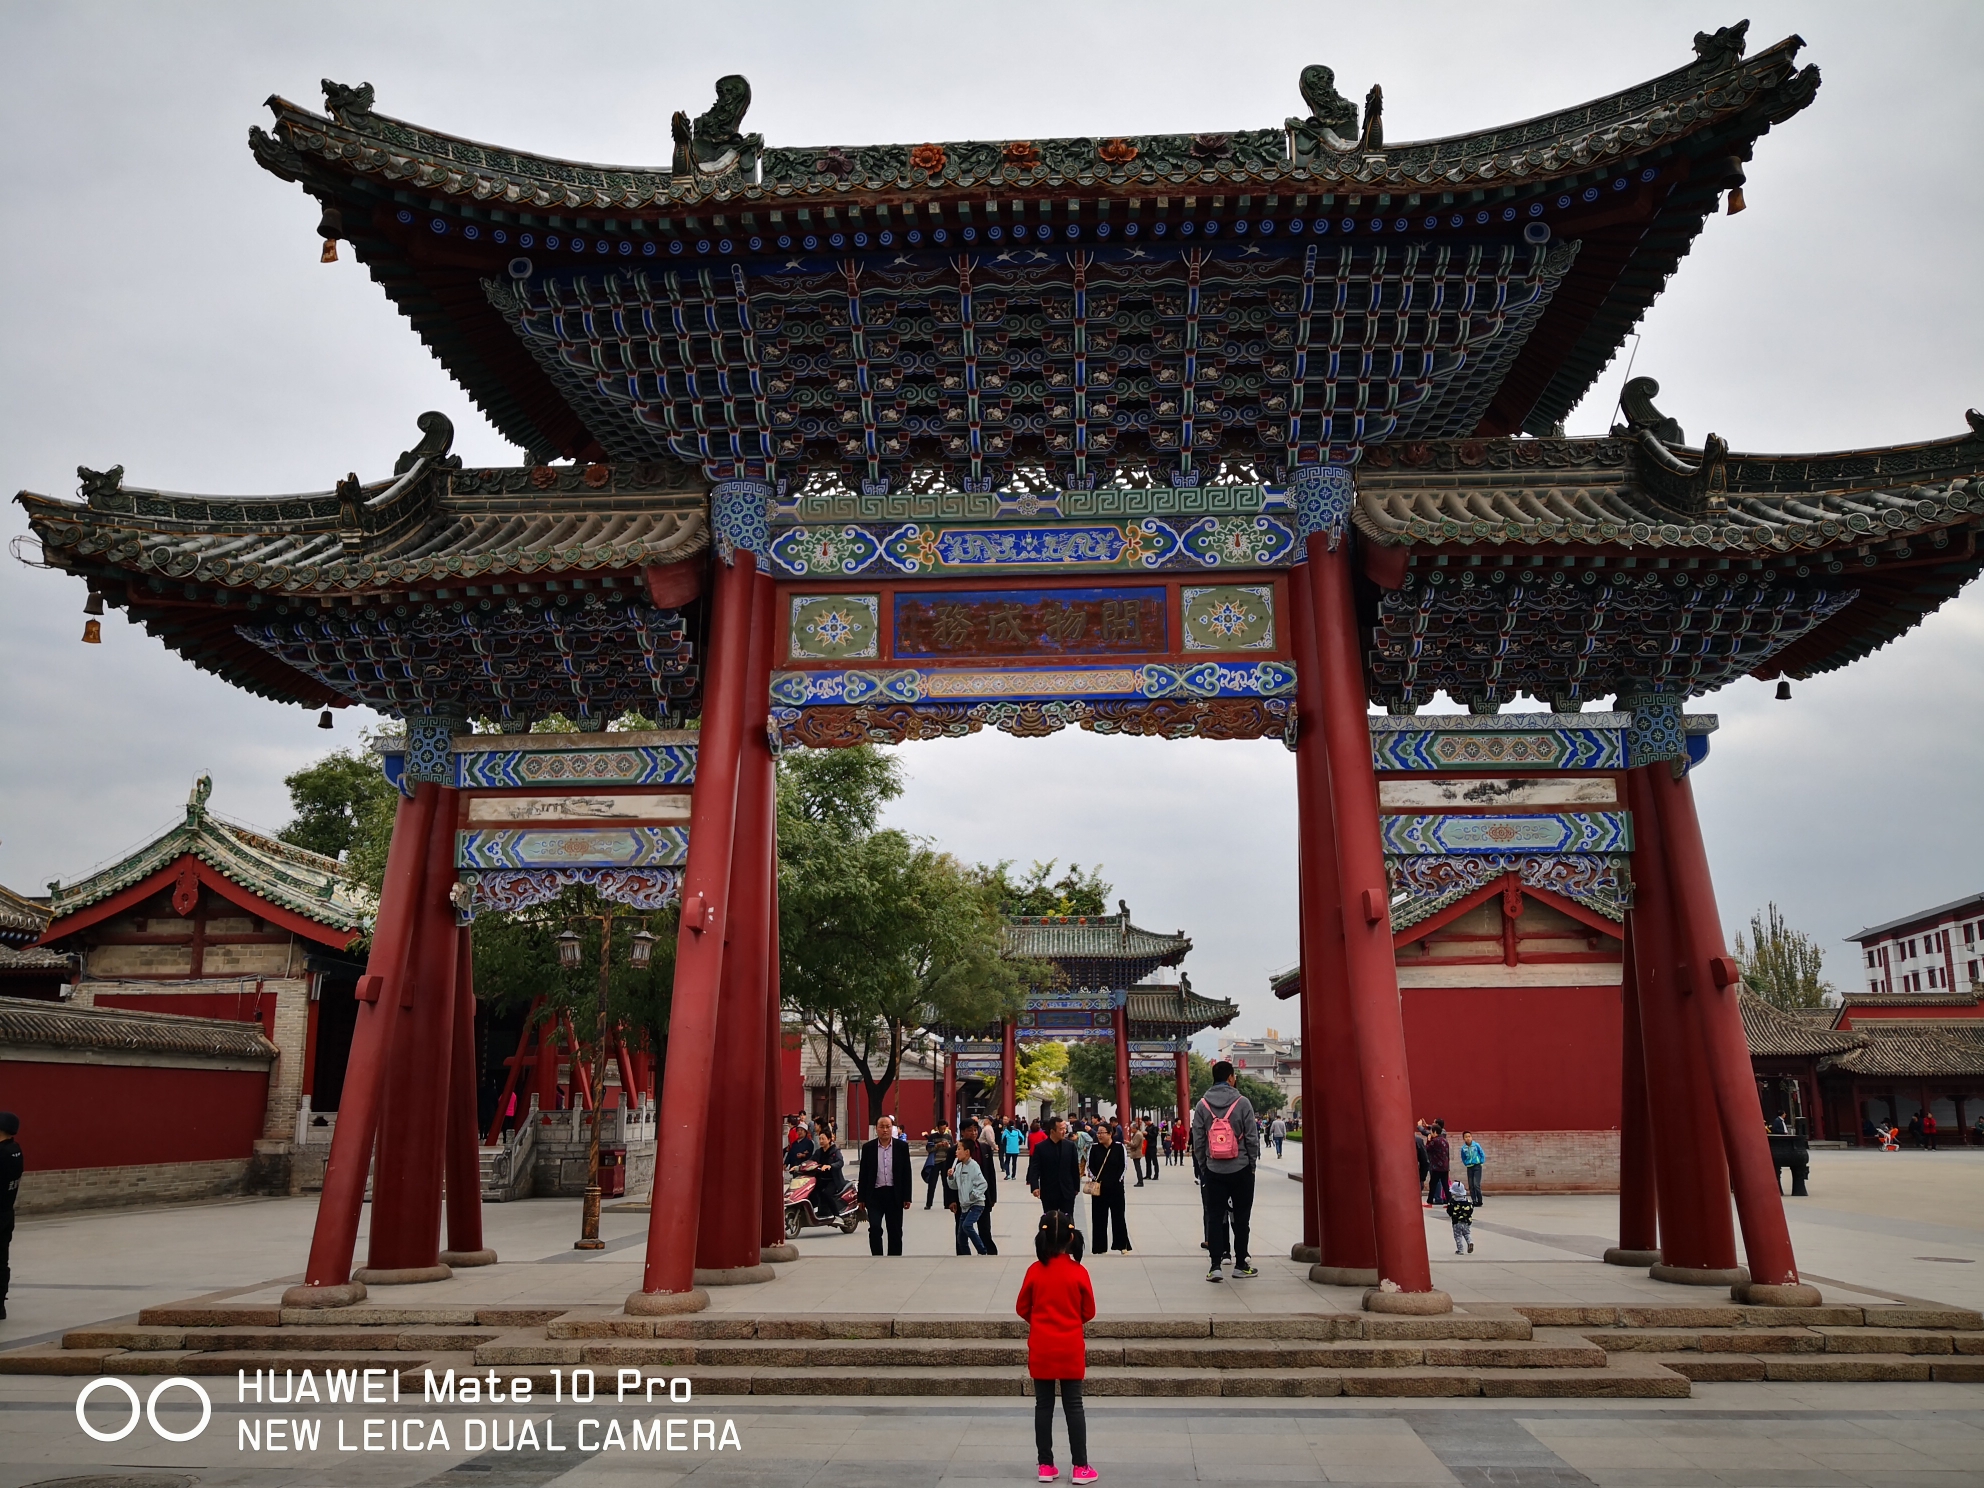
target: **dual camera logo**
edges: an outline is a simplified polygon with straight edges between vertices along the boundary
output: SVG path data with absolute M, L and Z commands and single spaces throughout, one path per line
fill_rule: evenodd
M 141 1407 L 137 1390 L 123 1379 L 105 1376 L 91 1381 L 80 1392 L 75 1407 L 77 1422 L 84 1433 L 98 1442 L 110 1443 L 120 1441 L 131 1435 L 143 1417 L 157 1436 L 169 1442 L 184 1443 L 199 1437 L 211 1421 L 212 1401 L 203 1387 L 193 1379 L 175 1376 L 166 1378 L 155 1385 Z M 175 1386 L 189 1390 L 199 1399 L 200 1421 L 190 1431 L 174 1432 L 161 1423 L 158 1414 L 159 1398 Z M 86 1408 L 94 1393 L 105 1388 L 114 1391 L 127 1398 L 131 1413 L 129 1420 L 118 1429 L 109 1431 L 98 1429 L 87 1417 Z

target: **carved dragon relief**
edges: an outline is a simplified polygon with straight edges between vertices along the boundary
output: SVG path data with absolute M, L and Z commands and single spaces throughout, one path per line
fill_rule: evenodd
M 674 143 L 672 174 L 678 179 L 688 178 L 713 184 L 720 178 L 737 174 L 755 178 L 763 145 L 762 135 L 740 133 L 739 126 L 751 103 L 751 86 L 743 76 L 734 74 L 717 79 L 714 104 L 692 122 L 685 110 L 675 112 L 670 122 Z

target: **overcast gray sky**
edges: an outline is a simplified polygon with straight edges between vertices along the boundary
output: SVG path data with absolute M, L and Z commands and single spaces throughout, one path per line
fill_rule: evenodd
M 320 266 L 314 203 L 254 166 L 244 140 L 272 91 L 318 106 L 320 78 L 375 83 L 381 112 L 516 148 L 623 164 L 665 165 L 672 109 L 703 110 L 719 74 L 745 72 L 756 98 L 746 125 L 780 146 L 1272 127 L 1299 108 L 1298 69 L 1329 62 L 1348 97 L 1383 83 L 1388 135 L 1399 140 L 1498 125 L 1611 91 L 1686 62 L 1693 32 L 1737 20 L 1745 9 L 1649 4 L 1088 3 L 426 4 L 0 5 L 0 296 L 0 483 L 67 496 L 77 465 L 125 465 L 131 484 L 224 494 L 326 489 L 347 470 L 382 475 L 429 407 L 447 412 L 468 462 L 515 461 L 352 259 Z M 1742 216 L 1715 218 L 1645 322 L 1636 364 L 1694 439 L 1713 429 L 1742 450 L 1817 450 L 1954 435 L 1984 398 L 1979 232 L 1984 226 L 1984 6 L 1748 5 L 1752 51 L 1798 31 L 1826 78 L 1814 106 L 1759 143 Z M 1733 931 L 1769 898 L 1829 946 L 1835 979 L 1859 980 L 1842 937 L 1865 924 L 1981 889 L 1984 599 L 1974 588 L 1909 636 L 1845 673 L 1801 684 L 1788 705 L 1747 681 L 1695 704 L 1723 717 L 1711 760 L 1696 778 L 1724 916 Z M 1111 739 L 1070 732 L 1045 741 L 991 735 L 908 747 L 911 788 L 892 818 L 967 857 L 1099 861 L 1143 924 L 1192 933 L 1194 985 L 1241 1002 L 1240 1033 L 1293 1023 L 1265 992 L 1265 974 L 1295 957 L 1293 761 L 1278 745 Z M 122 851 L 176 817 L 194 774 L 213 771 L 216 810 L 273 828 L 287 817 L 282 775 L 359 731 L 355 712 L 333 733 L 199 673 L 114 616 L 100 648 L 80 646 L 82 585 L 0 558 L 0 881 L 30 893 Z M 1570 420 L 1571 433 L 1603 432 L 1623 377 L 1622 358 Z

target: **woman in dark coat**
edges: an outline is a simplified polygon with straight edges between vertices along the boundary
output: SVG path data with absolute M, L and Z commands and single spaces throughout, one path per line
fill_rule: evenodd
M 1088 1153 L 1087 1164 L 1089 1180 L 1100 1187 L 1092 1197 L 1092 1233 L 1094 1237 L 1094 1252 L 1099 1255 L 1111 1249 L 1112 1232 L 1115 1250 L 1122 1255 L 1132 1253 L 1125 1220 L 1126 1203 L 1125 1180 L 1127 1163 L 1125 1145 L 1114 1141 L 1109 1128 L 1103 1125 Z

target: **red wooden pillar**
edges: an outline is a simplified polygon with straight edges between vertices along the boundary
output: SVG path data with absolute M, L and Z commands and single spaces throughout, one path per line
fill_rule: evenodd
M 766 981 L 769 972 L 775 769 L 766 734 L 775 587 L 769 576 L 753 575 L 740 558 L 737 569 L 753 576 L 748 661 L 745 671 L 733 849 L 730 864 L 730 907 L 725 930 L 709 1120 L 704 1136 L 707 1158 L 702 1174 L 702 1221 L 695 1245 L 697 1285 L 770 1281 L 776 1273 L 760 1259 L 763 1143 L 754 1122 L 765 1101 Z
M 958 1124 L 958 1090 L 957 1057 L 956 1052 L 946 1051 L 944 1061 L 941 1100 L 941 1109 L 938 1119 L 938 1125 L 950 1125 L 955 1132 Z
M 1114 1089 L 1117 1108 L 1117 1122 L 1126 1126 L 1130 1119 L 1130 1098 L 1129 1030 L 1126 1004 L 1112 1008 L 1112 1029 L 1114 1041 Z
M 774 839 L 770 895 L 769 932 L 770 940 L 766 982 L 767 1023 L 764 1125 L 763 1194 L 760 1206 L 760 1256 L 762 1261 L 790 1262 L 800 1258 L 797 1249 L 786 1241 L 783 1224 L 784 1197 L 782 1081 L 783 1059 L 783 1033 L 780 982 L 780 925 L 776 866 L 776 843 Z
M 1664 762 L 1628 771 L 1628 795 L 1634 827 L 1635 903 L 1629 914 L 1629 947 L 1634 959 L 1634 983 L 1640 1018 L 1654 1151 L 1660 1263 L 1652 1269 L 1656 1279 L 1685 1283 L 1725 1285 L 1740 1279 L 1729 1199 L 1729 1181 L 1713 1104 L 1686 1018 L 1678 978 L 1678 942 L 1673 920 L 1662 835 L 1646 780 L 1652 770 L 1669 768 Z
M 1189 1124 L 1192 1118 L 1192 1103 L 1190 1089 L 1189 1053 L 1183 1049 L 1176 1053 L 1174 1073 L 1176 1085 L 1175 1096 L 1179 1120 Z
M 307 1002 L 306 1033 L 300 1096 L 307 1101 L 314 1095 L 321 1002 L 324 977 L 320 973 L 311 975 L 308 983 L 311 993 Z M 297 1134 L 299 1141 L 302 1133 Z
M 1647 1079 L 1633 946 L 1633 928 L 1630 922 L 1625 926 L 1622 983 L 1622 1103 L 1620 1137 L 1619 1245 L 1605 1252 L 1607 1263 L 1631 1266 L 1650 1266 L 1659 1262 L 1657 1183 Z
M 1301 1264 L 1317 1264 L 1320 1260 L 1321 1163 L 1312 1157 L 1321 1149 L 1304 1146 L 1301 1176 L 1303 1195 L 1302 1238 L 1290 1249 L 1291 1260 Z M 1315 1046 L 1308 1041 L 1308 1002 L 1305 988 L 1298 990 L 1298 1038 L 1302 1040 L 1304 1052 L 1299 1083 L 1297 1125 L 1315 1116 L 1310 1058 Z M 1300 908 L 1305 898 L 1298 864 L 1298 978 L 1305 974 L 1309 958 L 1306 930 L 1302 926 Z M 1299 821 L 1302 788 L 1298 771 L 1297 784 Z M 1305 1136 L 1314 1137 L 1316 1133 L 1305 1130 Z
M 450 894 L 458 877 L 453 861 L 458 791 L 439 789 L 417 909 L 418 917 L 409 966 L 412 1013 L 391 1060 L 379 1139 L 367 1264 L 358 1277 L 360 1281 L 406 1283 L 446 1279 L 451 1272 L 439 1260 L 448 1124 L 448 1096 L 456 1015 L 458 930 Z
M 1009 1017 L 1002 1022 L 1001 1049 L 1001 1092 L 1000 1097 L 1002 1114 L 1011 1115 L 1017 1113 L 1019 1104 L 1017 1083 L 1016 1022 Z
M 446 1211 L 447 1247 L 441 1254 L 440 1263 L 453 1267 L 494 1264 L 497 1254 L 484 1246 L 482 1229 L 475 1040 L 476 1003 L 473 989 L 472 932 L 466 925 L 457 930 L 455 1017 L 449 1080 L 447 1126 Z
M 1375 1285 L 1378 1261 L 1362 1086 L 1351 1026 L 1349 971 L 1345 960 L 1343 906 L 1323 714 L 1323 669 L 1308 584 L 1295 583 L 1292 636 L 1297 662 L 1297 785 L 1301 864 L 1302 977 L 1301 1012 L 1304 1059 L 1303 1153 L 1305 1189 L 1313 1185 L 1318 1254 L 1310 1279 L 1327 1284 Z
M 1718 1115 L 1752 1282 L 1736 1293 L 1761 1305 L 1819 1306 L 1819 1289 L 1800 1283 L 1738 1004 L 1739 974 L 1726 949 L 1690 782 L 1667 769 L 1655 768 L 1646 772 L 1667 853 L 1667 869 L 1685 960 L 1689 1004 Z
M 1320 672 L 1322 722 L 1333 822 L 1317 812 L 1302 819 L 1302 835 L 1335 840 L 1354 1055 L 1362 1073 L 1366 1137 L 1380 1278 L 1397 1289 L 1367 1292 L 1365 1308 L 1379 1311 L 1446 1312 L 1452 1300 L 1432 1286 L 1416 1169 L 1401 1160 L 1412 1119 L 1403 1025 L 1389 919 L 1389 888 L 1384 864 L 1368 723 L 1368 707 L 1348 545 L 1349 472 L 1313 468 L 1296 472 L 1298 505 L 1307 537 L 1307 571 Z M 1328 544 L 1316 540 L 1328 532 L 1336 534 Z
M 537 1011 L 536 1033 L 537 1043 L 531 1090 L 537 1097 L 540 1111 L 548 1112 L 557 1109 L 559 1088 L 558 1071 L 561 1057 L 558 1038 L 560 1032 L 558 1016 L 548 1008 L 540 1007 Z
M 304 1281 L 284 1293 L 283 1306 L 344 1306 L 365 1298 L 365 1287 L 351 1280 L 351 1266 L 377 1132 L 385 1071 L 403 1014 L 400 991 L 405 974 L 432 823 L 442 791 L 438 785 L 421 784 L 412 798 L 399 801 L 367 969 L 356 989 L 358 1004 L 344 1084 Z
M 681 891 L 682 904 L 669 1038 L 657 1133 L 656 1202 L 651 1209 L 642 1289 L 627 1298 L 627 1311 L 649 1316 L 703 1309 L 709 1299 L 693 1284 L 718 1026 L 719 995 L 730 884 L 756 571 L 755 553 L 740 547 L 717 563 L 704 673 L 704 695 L 688 853 Z M 712 494 L 713 520 L 730 521 L 723 508 L 738 498 L 720 486 Z

